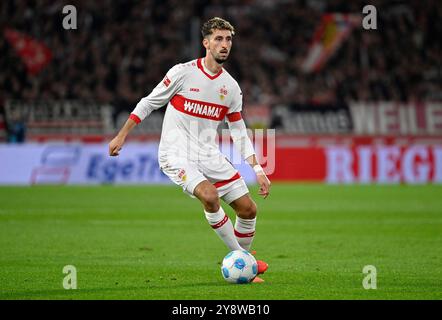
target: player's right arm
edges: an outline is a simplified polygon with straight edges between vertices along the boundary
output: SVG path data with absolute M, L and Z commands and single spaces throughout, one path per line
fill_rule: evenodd
M 109 144 L 109 155 L 112 156 L 117 156 L 119 155 L 119 151 L 121 150 L 126 138 L 129 133 L 137 124 L 137 122 L 131 117 L 129 117 L 129 118 L 121 129 L 117 135 Z
M 178 92 L 182 85 L 183 79 L 183 68 L 178 64 L 169 70 L 164 78 L 153 90 L 148 96 L 141 99 L 138 103 L 128 119 L 117 135 L 109 144 L 109 156 L 118 156 L 119 152 L 122 148 L 127 136 L 133 128 L 148 116 L 149 116 L 152 111 L 160 108 L 167 104 L 174 95 Z

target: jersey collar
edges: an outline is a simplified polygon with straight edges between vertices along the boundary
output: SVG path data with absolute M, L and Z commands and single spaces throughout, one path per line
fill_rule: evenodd
M 211 75 L 207 72 L 206 71 L 203 65 L 202 59 L 204 58 L 199 58 L 197 61 L 197 65 L 200 70 L 210 79 L 212 80 L 216 79 L 222 72 L 223 71 L 222 67 L 221 69 L 217 74 L 213 75 Z

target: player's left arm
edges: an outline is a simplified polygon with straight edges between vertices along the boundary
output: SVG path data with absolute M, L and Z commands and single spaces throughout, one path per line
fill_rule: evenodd
M 241 90 L 238 84 L 236 83 L 233 92 L 233 97 L 230 106 L 230 111 L 227 115 L 227 121 L 230 131 L 231 137 L 236 148 L 240 153 L 243 159 L 247 161 L 255 171 L 257 178 L 257 183 L 260 185 L 259 194 L 266 198 L 270 193 L 270 186 L 271 184 L 263 169 L 258 161 L 253 145 L 247 133 L 247 129 L 244 121 L 242 118 L 241 112 L 243 104 L 243 98 Z
M 259 191 L 259 195 L 262 195 L 265 199 L 270 193 L 270 189 L 271 183 L 258 161 L 253 145 L 247 133 L 247 129 L 244 120 L 243 120 L 240 112 L 235 112 L 227 115 L 227 122 L 230 130 L 230 134 L 234 144 L 236 148 L 240 153 L 243 159 L 245 159 L 255 171 L 257 178 L 257 182 L 260 187 Z
M 271 183 L 264 171 L 263 169 L 257 160 L 256 155 L 253 155 L 248 158 L 246 158 L 246 160 L 253 168 L 255 172 L 257 177 L 257 181 L 260 187 L 259 191 L 259 195 L 262 195 L 265 200 L 270 193 L 270 189 Z

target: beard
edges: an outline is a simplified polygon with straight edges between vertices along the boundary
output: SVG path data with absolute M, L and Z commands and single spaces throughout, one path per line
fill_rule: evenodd
M 219 64 L 223 64 L 226 60 L 227 62 L 228 56 L 229 58 L 228 54 L 225 58 L 222 58 L 218 55 L 219 56 L 213 55 L 214 60 Z
M 227 61 L 228 58 L 227 57 L 225 58 L 215 58 L 215 60 L 218 64 L 222 64 L 226 61 Z

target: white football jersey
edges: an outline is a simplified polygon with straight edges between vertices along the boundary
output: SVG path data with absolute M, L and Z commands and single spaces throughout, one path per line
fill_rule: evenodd
M 186 63 L 178 64 L 169 70 L 164 78 L 147 97 L 142 98 L 131 114 L 131 118 L 139 123 L 153 111 L 167 104 L 167 109 L 164 117 L 159 152 L 160 157 L 176 156 L 194 160 L 211 158 L 220 154 L 217 135 L 217 128 L 227 115 L 228 122 L 241 120 L 242 100 L 242 93 L 238 84 L 226 70 L 222 68 L 217 74 L 213 74 L 204 66 L 204 59 L 200 58 Z

